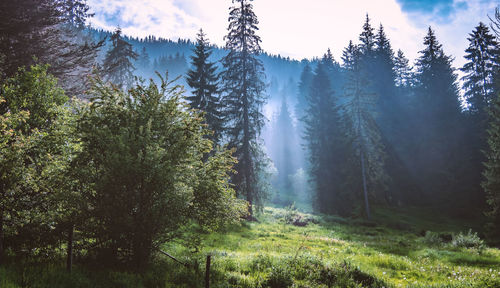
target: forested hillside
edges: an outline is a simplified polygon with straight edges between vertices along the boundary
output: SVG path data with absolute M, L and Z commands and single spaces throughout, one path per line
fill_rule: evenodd
M 261 26 L 252 0 L 235 0 L 228 4 L 227 28 L 224 47 L 214 46 L 202 28 L 189 40 L 173 40 L 156 37 L 136 38 L 125 35 L 119 25 L 111 32 L 88 26 L 92 13 L 86 0 L 22 0 L 0 3 L 0 287 L 384 287 L 500 287 L 500 36 L 500 7 L 493 11 L 488 23 L 478 22 L 468 35 L 463 67 L 454 67 L 454 56 L 436 35 L 436 27 L 428 26 L 422 33 L 417 60 L 412 61 L 393 45 L 382 23 L 376 26 L 368 13 L 337 59 L 327 46 L 323 55 L 300 60 L 270 54 L 262 49 Z

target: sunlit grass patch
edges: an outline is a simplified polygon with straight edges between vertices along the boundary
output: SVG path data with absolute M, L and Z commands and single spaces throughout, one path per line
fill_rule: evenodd
M 491 285 L 483 281 L 495 273 L 499 273 L 500 255 L 498 249 L 489 248 L 482 250 L 452 246 L 451 241 L 440 240 L 430 244 L 420 232 L 425 227 L 435 229 L 441 225 L 434 225 L 429 218 L 414 219 L 407 215 L 402 217 L 396 212 L 381 211 L 380 217 L 371 222 L 347 219 L 335 216 L 327 216 L 314 223 L 309 223 L 303 228 L 284 223 L 283 219 L 287 213 L 286 209 L 266 208 L 258 218 L 260 222 L 252 223 L 240 231 L 207 236 L 205 251 L 220 249 L 229 252 L 217 260 L 220 274 L 231 272 L 233 283 L 253 283 L 254 287 L 266 287 L 269 283 L 269 277 L 286 284 L 290 275 L 296 287 L 345 287 L 337 285 L 363 285 L 355 277 L 358 273 L 374 280 L 370 287 L 479 287 Z M 443 230 L 443 236 L 436 233 L 436 239 L 448 239 L 448 235 L 468 230 L 453 223 L 451 231 Z M 349 273 L 342 272 L 342 265 L 349 265 Z M 418 224 L 411 227 L 413 221 Z M 383 219 L 391 219 L 388 223 Z M 253 237 L 247 233 L 253 233 Z

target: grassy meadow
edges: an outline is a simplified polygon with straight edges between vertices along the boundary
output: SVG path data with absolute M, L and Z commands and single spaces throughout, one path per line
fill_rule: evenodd
M 500 250 L 488 247 L 474 232 L 469 232 L 469 228 L 475 229 L 474 223 L 448 222 L 446 218 L 438 218 L 428 211 L 407 209 L 378 209 L 370 222 L 357 219 L 347 219 L 331 216 L 317 216 L 301 213 L 292 208 L 284 209 L 266 207 L 255 222 L 246 222 L 241 225 L 231 227 L 224 232 L 208 234 L 203 237 L 201 250 L 195 251 L 184 242 L 165 244 L 162 248 L 188 264 L 187 268 L 161 255 L 149 270 L 141 275 L 117 271 L 105 272 L 85 266 L 77 266 L 72 274 L 68 275 L 62 267 L 55 265 L 9 266 L 0 270 L 0 287 L 204 287 L 205 255 L 212 254 L 211 287 L 500 287 Z

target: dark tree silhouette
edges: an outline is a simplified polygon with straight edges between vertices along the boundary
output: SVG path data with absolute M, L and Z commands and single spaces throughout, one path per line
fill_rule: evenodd
M 58 78 L 68 94 L 73 95 L 81 95 L 86 88 L 86 78 L 95 63 L 96 54 L 102 43 L 94 43 L 88 39 L 82 29 L 86 19 L 92 15 L 88 13 L 89 8 L 85 1 L 79 0 L 63 0 L 59 1 L 45 0 L 21 0 L 17 1 L 0 1 L 0 54 L 6 55 L 3 69 L 7 77 L 13 76 L 21 66 L 28 67 L 36 62 L 50 64 L 49 72 Z
M 221 89 L 223 93 L 224 115 L 226 122 L 226 133 L 230 147 L 236 148 L 235 155 L 239 161 L 235 168 L 238 173 L 232 178 L 240 195 L 244 195 L 249 203 L 251 215 L 253 203 L 260 201 L 256 165 L 256 161 L 262 161 L 257 158 L 258 138 L 264 123 L 264 116 L 261 111 L 266 99 L 264 95 L 265 85 L 264 80 L 265 76 L 263 63 L 256 57 L 262 51 L 260 46 L 261 38 L 256 34 L 258 22 L 250 0 L 235 0 L 236 6 L 230 7 L 228 33 L 225 38 L 228 54 L 222 59 L 223 69 L 221 73 Z
M 213 62 L 209 62 L 209 58 L 212 52 L 209 43 L 201 29 L 198 34 L 197 43 L 194 50 L 194 55 L 191 57 L 193 69 L 189 70 L 187 74 L 187 83 L 192 89 L 192 96 L 187 97 L 191 107 L 203 111 L 205 114 L 206 123 L 209 129 L 213 131 L 213 136 L 209 138 L 216 143 L 220 142 L 222 134 L 222 127 L 223 123 L 221 117 L 221 107 L 218 95 L 219 92 L 216 72 L 217 68 Z
M 424 39 L 425 48 L 421 52 L 416 65 L 417 71 L 416 104 L 416 128 L 415 133 L 420 140 L 416 143 L 415 164 L 423 177 L 419 181 L 428 193 L 436 192 L 430 199 L 434 201 L 450 197 L 449 193 L 453 193 L 460 188 L 456 177 L 452 176 L 460 164 L 463 135 L 461 109 L 456 75 L 451 65 L 452 58 L 444 53 L 442 46 L 438 41 L 433 30 L 429 27 L 428 32 Z
M 348 74 L 344 89 L 343 100 L 343 121 L 347 127 L 346 134 L 348 141 L 351 145 L 353 152 L 351 156 L 354 163 L 350 169 L 352 190 L 357 191 L 361 188 L 364 201 L 365 215 L 369 219 L 371 216 L 369 197 L 376 195 L 375 191 L 385 190 L 388 177 L 385 170 L 385 160 L 386 156 L 379 129 L 375 120 L 376 102 L 376 95 L 368 90 L 371 85 L 366 73 L 366 66 L 363 66 L 363 51 L 369 51 L 366 43 L 361 50 L 350 43 L 343 53 L 344 64 Z M 361 178 L 353 175 L 360 174 Z
M 118 26 L 111 37 L 112 45 L 111 49 L 108 51 L 104 60 L 102 69 L 106 80 L 123 89 L 131 87 L 134 79 L 133 71 L 136 70 L 132 63 L 132 62 L 138 59 L 138 54 L 133 50 L 132 45 L 122 38 L 121 34 L 122 32 Z
M 484 180 L 482 186 L 485 192 L 488 206 L 486 214 L 490 220 L 487 225 L 488 237 L 498 243 L 500 235 L 500 95 L 491 101 L 490 109 L 488 108 L 490 119 L 488 131 L 488 148 L 485 154 L 487 159 L 485 163 L 485 171 L 483 172 Z

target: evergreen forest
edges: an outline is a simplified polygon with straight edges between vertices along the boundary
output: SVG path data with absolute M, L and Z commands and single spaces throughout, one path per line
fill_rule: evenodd
M 90 25 L 94 12 L 87 0 L 1 0 L 0 5 L 0 288 L 29 287 L 430 287 L 439 288 L 500 287 L 500 5 L 466 34 L 467 48 L 459 55 L 452 55 L 432 25 L 422 29 L 417 59 L 409 59 L 403 50 L 394 48 L 383 24 L 374 22 L 368 12 L 348 43 L 331 43 L 345 48 L 338 52 L 324 46 L 324 54 L 298 60 L 263 50 L 262 27 L 254 6 L 261 0 L 227 0 L 225 45 L 216 45 L 202 27 L 188 39 L 163 38 L 156 35 L 138 37 L 127 35 L 119 25 L 110 31 Z M 462 67 L 455 66 L 457 56 L 464 59 Z

